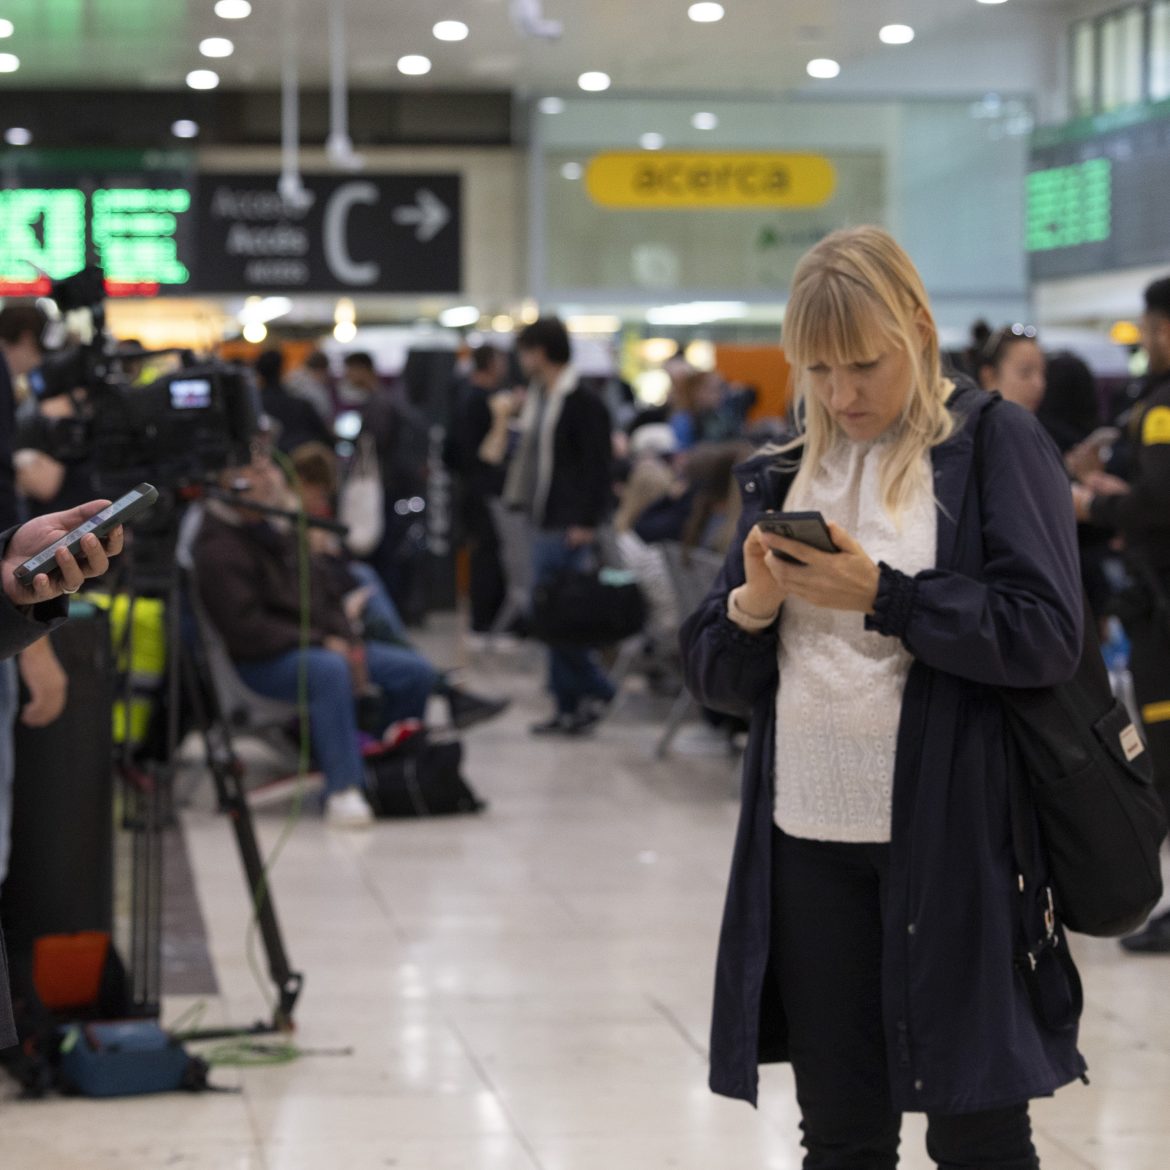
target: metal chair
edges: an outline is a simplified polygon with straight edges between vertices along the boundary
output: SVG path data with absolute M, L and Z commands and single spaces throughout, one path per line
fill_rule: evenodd
M 703 548 L 685 549 L 677 543 L 668 542 L 659 546 L 662 550 L 676 595 L 680 616 L 687 617 L 702 604 L 722 567 L 724 559 L 722 555 Z M 675 698 L 662 735 L 655 749 L 656 758 L 662 759 L 666 757 L 683 724 L 698 710 L 698 705 L 683 684 Z

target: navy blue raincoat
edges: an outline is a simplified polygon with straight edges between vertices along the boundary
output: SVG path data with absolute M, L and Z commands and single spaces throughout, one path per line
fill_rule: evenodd
M 1044 1095 L 1085 1074 L 1074 1023 L 1056 1032 L 1041 1023 L 1016 962 L 1021 952 L 1044 935 L 1042 888 L 1022 881 L 1013 854 L 1009 794 L 1021 763 L 1007 733 L 997 687 L 1052 685 L 1073 677 L 1081 644 L 1082 613 L 1076 535 L 1068 482 L 1056 448 L 1032 416 L 966 384 L 950 398 L 956 431 L 931 453 L 938 510 L 937 566 L 911 577 L 883 564 L 874 615 L 864 618 L 868 628 L 901 640 L 914 658 L 903 696 L 894 775 L 889 890 L 884 926 L 882 999 L 893 1103 L 898 1110 L 951 1114 L 996 1108 Z M 744 581 L 741 544 L 763 508 L 782 508 L 794 472 L 774 456 L 761 455 L 738 470 L 745 506 L 737 540 L 710 595 L 683 626 L 681 638 L 689 688 L 700 703 L 752 720 L 742 784 L 742 804 L 717 961 L 710 1076 L 713 1091 L 756 1103 L 759 1063 L 786 1060 L 786 1021 L 769 964 L 776 692 L 779 682 L 777 625 L 760 635 L 743 632 L 726 617 L 727 595 Z M 1058 974 L 1044 982 L 1046 993 L 1061 999 L 1069 990 Z

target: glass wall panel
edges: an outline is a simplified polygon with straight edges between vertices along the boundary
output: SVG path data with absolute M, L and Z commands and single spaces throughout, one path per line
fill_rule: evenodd
M 1157 101 L 1170 98 L 1170 0 L 1158 0 L 1151 6 L 1150 21 L 1149 72 L 1150 100 Z
M 1141 7 L 1135 6 L 1107 16 L 1101 22 L 1102 53 L 1101 60 L 1101 110 L 1106 111 L 1140 103 L 1144 97 L 1144 35 L 1145 13 Z

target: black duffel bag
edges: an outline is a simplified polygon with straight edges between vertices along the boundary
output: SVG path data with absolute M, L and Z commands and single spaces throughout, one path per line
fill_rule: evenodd
M 641 632 L 646 624 L 648 613 L 645 597 L 633 574 L 616 569 L 602 569 L 594 571 L 563 570 L 534 588 L 530 632 L 537 640 L 553 645 L 600 647 L 618 643 Z
M 487 806 L 470 787 L 462 774 L 463 745 L 453 740 L 432 741 L 425 733 L 418 733 L 400 744 L 373 752 L 365 756 L 367 799 L 378 818 L 406 818 L 481 812 Z
M 1154 786 L 1152 764 L 1142 735 L 1124 705 L 1112 694 L 1091 611 L 1086 598 L 1082 652 L 1076 675 L 1068 682 L 1053 687 L 1030 689 L 1001 688 L 999 692 L 1029 779 L 1027 795 L 1036 814 L 1057 916 L 1071 930 L 1098 937 L 1118 937 L 1139 928 L 1162 896 L 1160 849 L 1167 832 L 1164 806 Z M 1023 831 L 1016 818 L 1017 859 L 1024 864 L 1028 849 L 1020 844 Z

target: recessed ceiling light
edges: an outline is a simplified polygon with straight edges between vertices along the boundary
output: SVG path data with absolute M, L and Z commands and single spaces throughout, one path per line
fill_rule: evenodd
M 570 162 L 563 165 L 560 172 L 563 178 L 570 181 L 575 181 L 579 180 L 583 177 L 584 171 L 582 165 L 576 162 Z
M 421 76 L 431 72 L 432 65 L 430 59 L 421 55 L 407 55 L 399 59 L 397 63 L 398 70 L 405 75 L 412 76 Z
M 1006 2 L 1006 0 L 978 0 L 979 3 L 984 4 L 992 5 L 999 4 Z
M 203 39 L 199 45 L 199 52 L 206 57 L 213 58 L 225 58 L 231 56 L 234 51 L 234 43 L 227 38 L 217 37 Z
M 198 90 L 210 90 L 215 88 L 219 85 L 220 77 L 215 71 L 202 69 L 189 72 L 186 78 L 186 83 L 190 88 Z
M 580 75 L 578 82 L 580 88 L 588 92 L 601 92 L 607 90 L 611 85 L 611 79 L 608 74 L 598 71 L 590 71 Z
M 265 323 L 253 321 L 248 323 L 243 326 L 242 333 L 243 339 L 251 344 L 260 344 L 266 340 L 268 333 Z
M 722 4 L 713 2 L 692 3 L 688 11 L 688 16 L 692 21 L 700 23 L 712 23 L 721 20 L 726 13 Z
M 692 127 L 698 130 L 713 130 L 717 128 L 719 124 L 719 120 L 716 114 L 709 112 L 699 112 L 694 114 L 691 120 Z
M 32 141 L 32 133 L 28 129 L 20 127 L 14 127 L 7 130 L 5 134 L 5 140 L 8 145 L 15 146 L 28 146 Z
M 20 66 L 20 60 L 16 55 L 9 53 L 0 53 L 0 73 L 9 73 L 17 71 Z
M 641 136 L 639 141 L 642 148 L 646 150 L 653 151 L 662 149 L 665 144 L 665 138 L 661 133 L 653 132 L 647 132 Z
M 455 20 L 445 20 L 434 24 L 433 34 L 438 40 L 448 42 L 459 42 L 465 40 L 469 35 L 469 26 L 463 22 Z
M 197 137 L 199 133 L 199 127 L 197 123 L 188 119 L 182 119 L 174 122 L 171 127 L 171 132 L 173 136 L 183 139 L 189 139 Z
M 9 20 L 5 19 L 0 19 L 0 39 L 11 37 L 15 31 L 13 23 Z
M 252 9 L 249 0 L 218 0 L 214 10 L 216 15 L 223 19 L 234 20 L 247 18 L 251 13 Z
M 481 314 L 477 307 L 468 305 L 449 308 L 439 313 L 438 320 L 441 325 L 448 328 L 467 328 L 473 326 L 479 321 Z
M 560 97 L 550 96 L 541 99 L 538 104 L 538 108 L 541 113 L 549 115 L 554 115 L 562 113 L 565 108 L 565 103 Z
M 837 77 L 840 72 L 840 66 L 838 62 L 832 59 L 818 58 L 808 61 L 807 70 L 809 76 L 819 79 L 831 79 Z
M 910 43 L 914 38 L 915 34 L 913 28 L 904 24 L 890 24 L 882 27 L 879 32 L 879 38 L 883 43 L 891 45 L 900 45 Z

